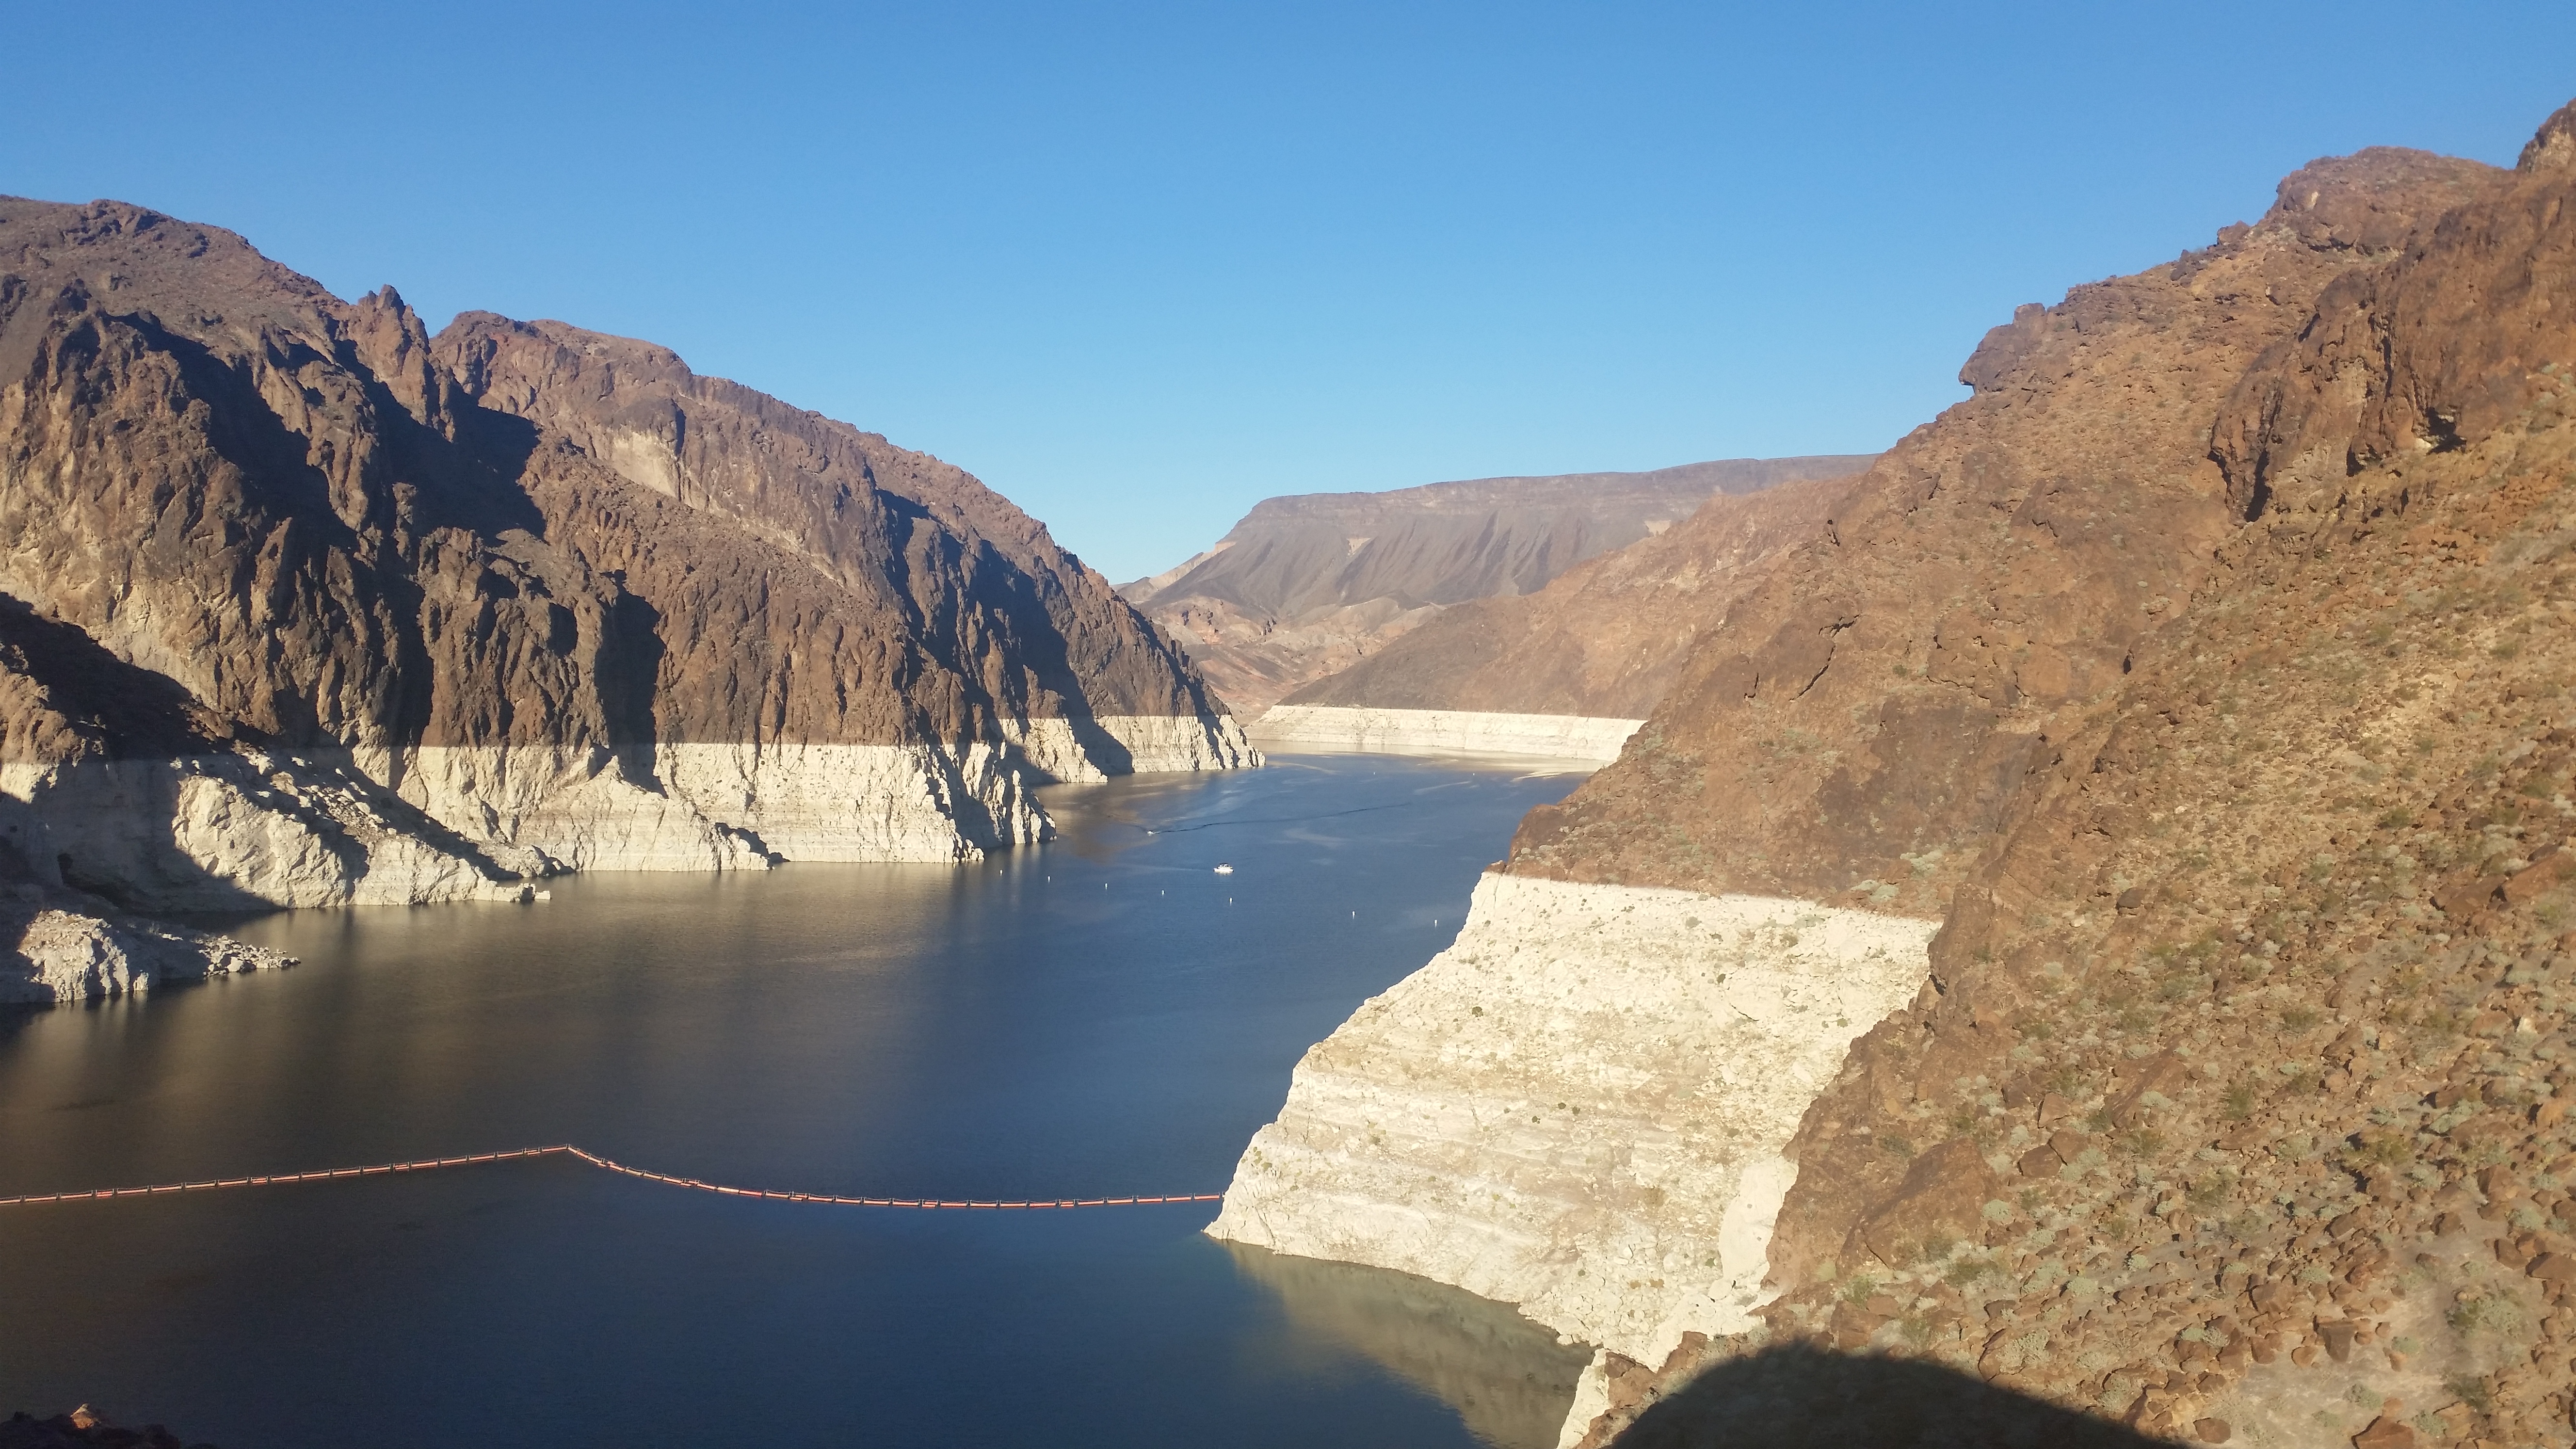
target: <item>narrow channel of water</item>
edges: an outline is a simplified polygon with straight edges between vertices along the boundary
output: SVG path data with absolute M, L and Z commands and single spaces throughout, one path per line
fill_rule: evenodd
M 0 1195 L 342 1165 L 568 1141 L 643 1167 L 717 1181 L 865 1195 L 1013 1198 L 1219 1192 L 1248 1136 L 1275 1113 L 1301 1052 L 1454 936 L 1475 878 L 1529 807 L 1562 797 L 1574 779 L 1483 762 L 1302 756 L 1258 772 L 1050 789 L 1063 840 L 976 868 L 800 865 L 759 875 L 575 877 L 543 904 L 291 913 L 244 923 L 236 934 L 302 956 L 302 967 L 98 1006 L 0 1014 Z M 0 1414 L 94 1402 L 122 1422 L 158 1421 L 223 1447 L 946 1444 L 1065 1449 L 1217 1444 L 1295 1449 L 1551 1444 L 1583 1352 L 1484 1300 L 1405 1277 L 1229 1249 L 1200 1235 L 1214 1204 L 1023 1214 L 910 1212 L 741 1201 L 644 1184 L 554 1158 L 414 1176 L 0 1211 Z

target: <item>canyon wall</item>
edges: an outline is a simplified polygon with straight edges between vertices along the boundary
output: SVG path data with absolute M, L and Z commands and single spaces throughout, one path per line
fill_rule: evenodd
M 2565 1009 L 2553 986 L 2567 901 L 2552 863 L 2567 815 L 2559 640 L 2572 332 L 2553 302 L 2570 273 L 2566 112 L 2511 171 L 2384 147 L 2303 167 L 2260 221 L 2149 272 L 2083 287 L 1992 332 L 1961 373 L 1976 394 L 1909 436 L 1837 500 L 1823 526 L 1731 592 L 1620 759 L 1523 823 L 1502 878 L 1856 911 L 1931 938 L 1922 988 L 1853 1023 L 1859 1043 L 1798 1100 L 1761 1291 L 1740 1305 L 1723 1250 L 1590 1320 L 1606 1345 L 1568 1442 L 1684 1445 L 1725 1430 L 1783 1444 L 1825 1440 L 1687 1390 L 1745 1354 L 1789 1344 L 1921 1358 L 2066 1409 L 2211 1441 L 2567 1442 L 2565 1377 L 2532 1369 L 2564 1336 L 2557 1267 L 2568 1260 Z M 1451 1188 L 1419 1172 L 1419 1135 L 1333 1135 L 1337 1180 L 1298 1229 L 1311 1251 L 1370 1260 L 1418 1252 L 1385 1226 L 1452 1210 Z M 1488 1044 L 1476 1006 L 1396 1032 L 1376 1024 L 1410 980 L 1344 1029 L 1389 1045 L 1293 1097 L 1268 1138 L 1289 1143 L 1376 1103 L 1332 1080 L 1437 1081 Z M 1620 979 L 1597 995 L 1614 1037 L 1565 1055 L 1656 1064 L 1696 1018 L 1674 992 Z M 1539 1113 L 1514 1156 L 1535 1161 L 1654 1148 L 1665 1126 Z M 1540 1316 L 1575 1316 L 1544 1272 L 1485 1273 L 1483 1258 L 1439 1265 Z M 1634 954 L 1688 980 L 1698 943 L 1671 927 Z M 1522 1242 L 1471 1229 L 1458 1238 L 1509 1264 Z M 1697 1064 L 1663 1065 L 1630 1096 L 1692 1081 Z M 1743 1194 L 1702 1176 L 1702 1219 Z M 1615 1248 L 1629 1229 L 1604 1220 L 1576 1252 Z M 1254 1202 L 1269 1170 L 1248 1156 L 1236 1188 Z M 1488 895 L 1461 941 L 1500 929 Z M 1691 1127 L 1707 1143 L 1737 1108 Z
M 718 869 L 787 859 L 960 860 L 1045 837 L 1034 785 L 1145 770 L 1229 768 L 1258 762 L 1238 726 L 1173 644 L 1026 516 L 958 469 L 731 383 L 695 375 L 668 350 L 565 326 L 467 312 L 434 338 L 391 288 L 347 304 L 224 232 L 113 202 L 71 207 L 0 197 L 0 836 L 14 848 L 0 872 L 47 889 L 68 883 L 137 910 L 405 902 L 516 894 L 525 879 L 569 869 Z
M 1451 608 L 1477 600 L 1529 594 L 1580 563 L 1667 532 L 1713 497 L 1752 494 L 1798 480 L 1851 473 L 1870 461 L 1864 456 L 1712 461 L 1641 473 L 1603 473 L 1447 482 L 1385 492 L 1296 495 L 1263 500 L 1211 549 L 1158 576 L 1123 586 L 1122 592 L 1183 643 L 1236 704 L 1252 712 L 1363 659 Z M 1488 707 L 1393 699 L 1372 702 L 1422 708 Z M 1554 712 L 1623 715 L 1625 707 Z
M 1796 901 L 1486 876 L 1458 939 L 1430 964 L 1369 1003 L 1299 1063 L 1283 1113 L 1251 1141 L 1211 1234 L 1288 1253 L 1397 1268 L 1509 1302 L 1561 1334 L 1659 1362 L 1685 1331 L 1746 1327 L 1761 1287 L 1771 1220 L 1793 1172 L 1780 1155 L 1807 1104 L 1841 1064 L 1848 1042 L 1922 987 L 1928 924 Z

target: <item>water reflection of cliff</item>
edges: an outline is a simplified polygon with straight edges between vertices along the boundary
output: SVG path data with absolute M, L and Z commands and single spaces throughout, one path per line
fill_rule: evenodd
M 1288 1316 L 1298 1327 L 1346 1346 L 1454 1407 L 1472 1434 L 1499 1449 L 1553 1449 L 1590 1349 L 1559 1344 L 1554 1333 L 1506 1306 L 1430 1280 L 1387 1270 L 1277 1254 L 1256 1246 L 1227 1243 L 1240 1271 L 1277 1293 Z

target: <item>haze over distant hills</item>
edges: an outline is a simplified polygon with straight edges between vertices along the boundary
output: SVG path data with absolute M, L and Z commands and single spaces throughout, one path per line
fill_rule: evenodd
M 1480 599 L 1533 593 L 1579 563 L 1665 531 L 1715 495 L 1752 493 L 1791 481 L 1856 473 L 1871 461 L 1869 454 L 1703 462 L 1644 472 L 1494 478 L 1440 483 L 1385 492 L 1294 495 L 1263 500 L 1209 550 L 1159 575 L 1122 586 L 1120 592 L 1176 637 L 1235 709 L 1251 716 L 1299 687 L 1348 667 L 1449 606 Z

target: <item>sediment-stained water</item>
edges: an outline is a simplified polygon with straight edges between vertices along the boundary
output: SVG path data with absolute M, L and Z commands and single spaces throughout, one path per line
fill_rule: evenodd
M 630 1164 L 716 1181 L 847 1194 L 1016 1199 L 1220 1191 L 1249 1135 L 1276 1114 L 1297 1056 L 1455 935 L 1476 875 L 1530 806 L 1562 797 L 1574 779 L 1491 762 L 1295 757 L 1254 772 L 1050 790 L 1064 839 L 977 867 L 791 866 L 761 875 L 596 875 L 555 882 L 550 902 L 298 913 L 247 922 L 236 933 L 303 957 L 302 967 L 98 1006 L 0 1014 L 0 1195 L 325 1167 L 570 1141 Z M 554 1157 L 438 1173 L 0 1211 L 0 1412 L 94 1403 L 124 1423 L 157 1420 L 232 1449 L 342 1445 L 819 1444 L 1430 1446 L 1549 1444 L 1584 1355 L 1506 1310 L 1417 1279 L 1238 1255 L 1199 1234 L 1215 1204 L 1009 1214 L 841 1208 L 723 1198 L 635 1181 Z

